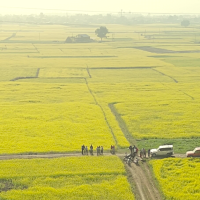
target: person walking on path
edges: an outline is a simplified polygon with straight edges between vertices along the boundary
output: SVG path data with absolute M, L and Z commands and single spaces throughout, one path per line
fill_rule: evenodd
M 91 143 L 90 150 L 90 154 L 93 155 L 93 145 Z
M 143 155 L 145 159 L 146 157 L 146 149 L 143 148 Z
M 115 154 L 115 146 L 113 144 L 112 153 L 113 154 Z
M 100 155 L 100 146 L 97 146 L 97 156 Z
M 103 155 L 103 146 L 101 146 L 101 155 Z
M 134 158 L 137 154 L 137 149 L 135 145 L 132 147 L 133 151 L 133 156 Z
M 131 156 L 133 156 L 133 148 L 130 144 L 129 148 Z
M 88 148 L 89 147 L 85 146 L 85 154 L 88 155 Z
M 84 155 L 85 145 L 83 143 L 81 150 L 82 148 L 82 155 Z
M 148 149 L 148 158 L 150 158 L 150 149 Z
M 140 158 L 143 158 L 143 153 L 144 153 L 142 148 L 140 151 Z

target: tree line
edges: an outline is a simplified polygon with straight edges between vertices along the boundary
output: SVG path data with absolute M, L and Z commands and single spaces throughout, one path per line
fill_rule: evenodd
M 88 24 L 86 25 L 95 24 L 122 24 L 126 25 L 143 24 L 165 23 L 181 24 L 183 20 L 187 20 L 191 23 L 198 24 L 200 24 L 200 16 L 192 15 L 153 15 L 131 14 L 126 14 L 126 15 L 122 13 L 121 15 L 107 14 L 106 15 L 100 14 L 93 15 L 83 14 L 78 14 L 70 15 L 66 13 L 65 15 L 53 15 L 40 13 L 39 15 L 33 15 L 35 14 L 27 15 L 1 15 L 0 13 L 0 23 L 6 22 L 19 23 L 23 23 L 44 24 L 61 24 L 65 25 L 70 24 L 84 24 L 82 25 Z

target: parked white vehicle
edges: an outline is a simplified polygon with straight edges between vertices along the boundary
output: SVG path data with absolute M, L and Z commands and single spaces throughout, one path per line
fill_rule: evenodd
M 161 145 L 163 146 L 159 146 L 158 149 L 152 149 L 151 148 L 150 153 L 152 157 L 159 156 L 172 156 L 174 154 L 173 149 L 173 145 Z

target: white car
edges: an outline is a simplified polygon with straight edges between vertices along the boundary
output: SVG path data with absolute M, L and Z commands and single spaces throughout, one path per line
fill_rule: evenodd
M 173 149 L 173 145 L 161 145 L 163 146 L 159 146 L 158 149 L 152 149 L 151 148 L 150 153 L 152 157 L 159 156 L 172 156 L 174 154 Z

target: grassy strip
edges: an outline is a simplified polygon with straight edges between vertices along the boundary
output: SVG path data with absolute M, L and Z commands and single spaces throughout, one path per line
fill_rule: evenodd
M 187 152 L 185 151 L 192 150 L 196 147 L 199 146 L 200 146 L 200 138 L 193 138 L 189 139 L 183 138 L 179 138 L 181 139 L 153 139 L 137 140 L 137 142 L 139 149 L 142 148 L 149 149 L 153 148 L 157 148 L 161 145 L 168 144 L 173 144 L 174 148 L 174 153 L 179 153 L 183 154 Z

